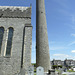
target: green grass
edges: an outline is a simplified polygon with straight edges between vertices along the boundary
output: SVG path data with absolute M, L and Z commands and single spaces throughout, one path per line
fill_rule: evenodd
M 59 72 L 61 71 L 57 70 L 55 71 Z
M 67 72 L 75 72 L 75 71 L 71 70 L 67 70 Z

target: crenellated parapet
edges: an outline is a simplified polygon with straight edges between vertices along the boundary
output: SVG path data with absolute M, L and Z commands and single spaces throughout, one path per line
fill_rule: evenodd
M 31 18 L 31 7 L 23 7 L 11 6 L 0 6 L 0 18 Z

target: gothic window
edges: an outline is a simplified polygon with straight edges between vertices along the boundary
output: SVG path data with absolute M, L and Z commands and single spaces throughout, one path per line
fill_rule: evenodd
M 3 27 L 0 27 L 0 53 L 1 55 L 1 51 L 2 43 L 3 39 L 4 29 Z
M 13 28 L 10 27 L 8 33 L 8 37 L 6 50 L 6 56 L 10 56 L 11 54 L 12 43 L 13 33 Z

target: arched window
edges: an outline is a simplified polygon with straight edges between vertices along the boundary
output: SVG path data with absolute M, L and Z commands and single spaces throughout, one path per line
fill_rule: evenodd
M 0 53 L 1 55 L 1 51 L 2 43 L 3 39 L 4 29 L 3 27 L 0 27 Z
M 11 54 L 12 43 L 13 33 L 13 28 L 10 27 L 8 33 L 8 37 L 6 50 L 6 56 L 10 56 Z

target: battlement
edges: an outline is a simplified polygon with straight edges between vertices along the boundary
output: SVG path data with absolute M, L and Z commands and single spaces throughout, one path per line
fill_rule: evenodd
M 31 7 L 24 7 L 12 6 L 0 6 L 0 18 L 31 18 Z

